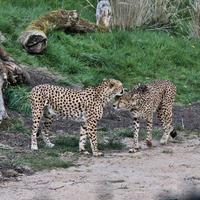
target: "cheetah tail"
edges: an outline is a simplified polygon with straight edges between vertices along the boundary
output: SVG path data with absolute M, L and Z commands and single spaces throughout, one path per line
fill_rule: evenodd
M 177 133 L 175 129 L 173 129 L 170 134 L 171 137 L 174 138 L 177 136 Z

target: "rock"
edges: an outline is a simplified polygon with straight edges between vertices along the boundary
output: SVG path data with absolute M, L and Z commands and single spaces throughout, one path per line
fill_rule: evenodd
M 6 40 L 5 36 L 3 35 L 1 31 L 0 32 L 0 43 L 4 43 Z

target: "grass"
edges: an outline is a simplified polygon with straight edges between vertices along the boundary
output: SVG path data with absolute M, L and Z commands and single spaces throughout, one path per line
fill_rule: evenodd
M 29 88 L 28 88 L 25 86 L 9 86 L 5 91 L 6 102 L 5 102 L 8 107 L 13 110 L 27 114 L 29 114 L 31 113 L 31 109 L 29 97 Z
M 29 127 L 27 127 L 22 119 L 18 118 L 19 119 L 12 119 L 10 123 L 10 127 L 9 125 L 8 130 L 10 132 L 16 132 L 25 134 L 29 134 L 31 132 Z
M 7 157 L 4 162 L 2 160 L 0 164 L 3 165 L 5 161 L 6 162 L 11 166 L 27 166 L 36 171 L 41 170 L 47 169 L 62 168 L 67 168 L 73 165 L 73 162 L 69 160 L 70 161 L 61 160 L 57 153 L 51 154 L 49 154 L 47 150 L 43 150 L 38 152 L 30 152 L 32 153 L 26 152 L 18 153 L 12 150 L 0 150 L 0 153 L 3 157 L 3 155 Z
M 58 136 L 51 140 L 55 144 L 54 148 L 47 148 L 41 138 L 38 138 L 38 142 L 39 150 L 34 152 L 27 150 L 21 151 L 16 148 L 11 150 L 0 149 L 0 156 L 6 156 L 5 162 L 7 162 L 11 166 L 27 166 L 36 171 L 41 170 L 48 169 L 63 168 L 67 168 L 74 165 L 74 160 L 78 159 L 79 151 L 79 138 L 74 136 Z M 99 143 L 99 149 L 105 151 L 113 149 L 118 150 L 122 149 L 124 146 L 118 139 L 109 137 L 107 142 L 101 141 Z M 89 141 L 85 148 L 91 152 Z M 5 163 L 1 160 L 0 166 Z M 28 137 L 26 134 L 24 137 Z M 69 157 L 66 155 L 70 155 Z
M 24 52 L 22 54 L 23 59 L 18 58 L 19 61 L 36 67 L 39 66 L 47 66 L 51 70 L 58 72 L 74 83 L 83 84 L 84 86 L 95 85 L 99 83 L 104 78 L 115 78 L 120 80 L 124 83 L 125 87 L 132 88 L 134 84 L 150 82 L 155 79 L 170 79 L 177 87 L 177 95 L 176 102 L 183 104 L 188 104 L 194 102 L 199 101 L 199 91 L 200 83 L 199 79 L 200 73 L 198 69 L 200 66 L 200 43 L 194 40 L 189 40 L 185 38 L 178 38 L 165 33 L 160 32 L 142 31 L 138 30 L 133 32 L 127 32 L 99 33 L 73 36 L 58 32 L 51 35 L 49 41 L 49 46 L 43 55 L 35 56 L 31 56 Z M 25 105 L 28 111 L 28 106 L 21 102 L 20 105 Z M 58 35 L 61 39 L 56 39 Z M 16 55 L 14 51 L 12 55 Z M 23 92 L 19 94 L 23 96 Z M 12 92 L 15 92 L 14 87 Z
M 123 137 L 133 138 L 133 130 L 129 128 L 124 128 L 122 129 L 123 128 L 116 130 L 116 133 L 115 134 L 119 137 L 125 138 Z M 155 128 L 152 131 L 152 135 L 153 139 L 159 139 L 161 138 L 163 133 L 162 130 Z M 139 140 L 145 140 L 147 135 L 146 130 L 147 129 L 140 129 L 139 134 Z
M 28 151 L 23 151 L 19 153 L 18 152 L 20 151 L 16 150 L 1 150 L 0 154 L 2 155 L 6 155 L 7 157 L 13 165 L 29 166 L 30 167 L 34 170 L 40 170 L 58 168 L 65 168 L 69 167 L 73 165 L 73 160 L 71 159 L 63 160 L 61 157 L 62 154 L 68 152 L 73 152 L 74 154 L 73 159 L 76 159 L 76 154 L 78 151 L 78 138 L 68 136 L 70 137 L 58 137 L 54 139 L 55 146 L 53 149 L 45 147 L 43 141 L 39 140 L 39 150 L 34 152 Z
M 54 153 L 55 156 L 52 155 L 54 154 L 48 155 L 48 153 L 46 152 L 39 152 L 41 153 L 24 154 L 18 158 L 16 159 L 15 164 L 18 165 L 23 165 L 31 167 L 33 169 L 38 171 L 39 170 L 49 169 L 60 168 L 67 168 L 73 165 L 72 161 L 66 161 L 62 160 L 58 157 L 56 157 L 56 153 Z
M 119 150 L 123 149 L 124 145 L 125 144 L 121 143 L 120 138 L 109 138 L 107 142 L 105 143 L 100 143 L 98 146 L 100 150 Z

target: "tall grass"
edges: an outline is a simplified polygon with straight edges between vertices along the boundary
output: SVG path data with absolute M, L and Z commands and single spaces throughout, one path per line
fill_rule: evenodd
M 195 1 L 191 4 L 191 8 L 192 7 L 190 12 L 191 14 L 192 20 L 189 26 L 190 28 L 190 35 L 191 37 L 200 38 L 200 1 L 198 0 L 193 0 Z
M 10 86 L 5 90 L 6 102 L 5 102 L 7 106 L 11 109 L 27 114 L 29 114 L 31 113 L 31 109 L 29 95 L 29 88 L 25 87 L 23 87 L 17 86 L 19 87 Z
M 176 20 L 179 14 L 179 9 L 181 2 L 180 0 L 111 0 L 111 4 L 113 13 L 113 26 L 115 27 L 119 27 L 120 29 L 121 30 L 133 28 L 142 26 L 161 27 L 167 29 L 171 28 L 171 26 L 175 24 L 175 20 Z
M 133 28 L 137 26 L 141 26 L 145 24 L 149 23 L 151 16 L 151 8 L 149 2 L 149 0 L 140 0 L 142 1 L 134 0 L 111 0 L 112 14 L 113 19 L 112 20 L 112 25 L 118 27 L 123 30 L 127 28 Z

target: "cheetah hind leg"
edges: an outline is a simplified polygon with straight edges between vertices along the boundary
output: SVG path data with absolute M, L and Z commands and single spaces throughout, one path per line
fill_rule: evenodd
M 79 148 L 79 152 L 84 154 L 85 155 L 90 155 L 90 153 L 89 152 L 85 150 L 85 147 L 87 139 L 86 127 L 82 125 L 81 124 L 80 133 Z
M 174 131 L 173 127 L 169 127 L 171 128 L 165 128 L 165 131 L 160 141 L 160 144 L 164 145 L 167 144 L 168 140 L 170 136 L 173 137 L 177 136 L 176 135 L 176 131 Z
M 49 129 L 51 125 L 53 122 L 54 115 L 52 115 L 48 108 L 45 108 L 44 115 L 44 129 L 42 130 L 41 131 L 43 139 L 43 140 L 45 143 L 47 147 L 52 148 L 55 146 L 53 143 L 52 144 L 49 138 Z
M 36 151 L 34 150 L 38 150 L 37 139 L 37 135 L 36 137 L 40 123 L 40 121 L 42 117 L 43 113 L 42 106 L 40 108 L 36 110 L 37 109 L 32 109 L 33 121 L 32 128 L 31 143 L 31 150 Z
M 134 134 L 133 139 L 133 148 L 131 148 L 129 149 L 129 153 L 134 153 L 138 152 L 140 148 L 139 144 L 138 139 L 139 130 L 140 126 L 138 118 L 133 118 L 133 136 Z

